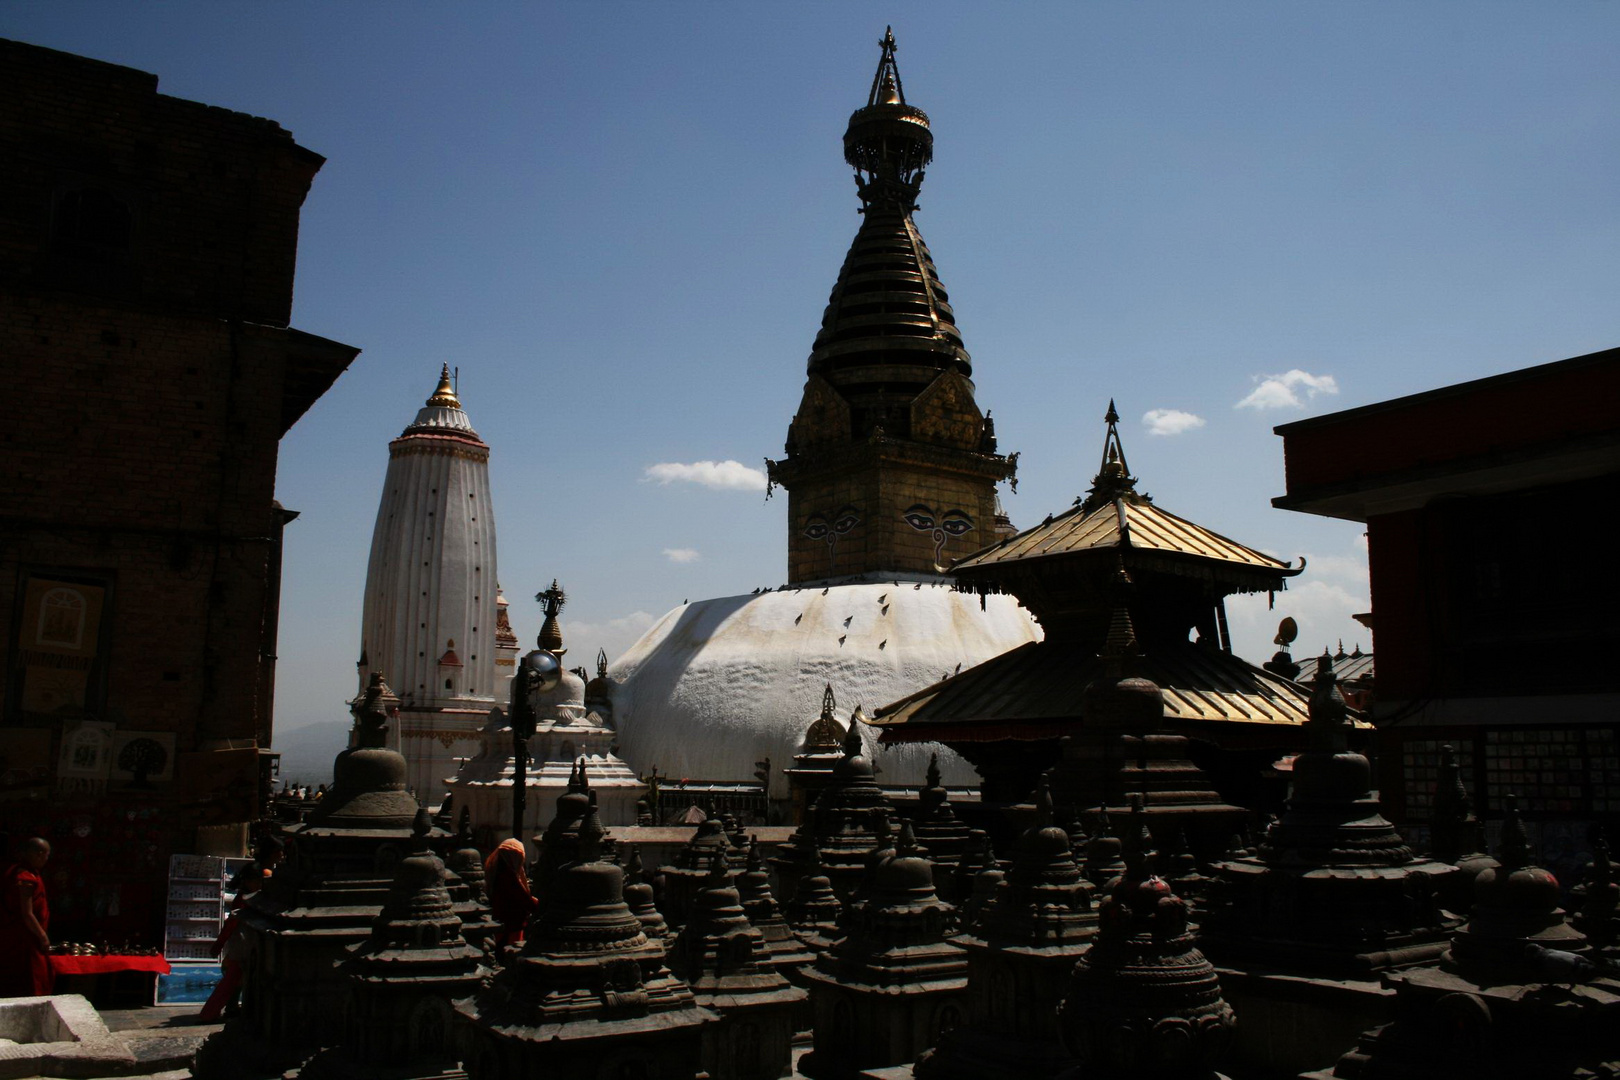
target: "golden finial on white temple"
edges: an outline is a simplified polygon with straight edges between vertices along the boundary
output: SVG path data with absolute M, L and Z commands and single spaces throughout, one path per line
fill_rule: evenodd
M 443 365 L 439 382 L 435 391 L 430 398 L 426 400 L 426 405 L 439 407 L 460 408 L 461 404 L 454 388 L 448 363 Z

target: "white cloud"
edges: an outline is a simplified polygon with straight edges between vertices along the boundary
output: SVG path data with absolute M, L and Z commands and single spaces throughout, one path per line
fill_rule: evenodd
M 577 657 L 582 664 L 589 660 L 587 667 L 594 670 L 594 657 L 598 648 L 605 649 L 611 661 L 627 651 L 657 619 L 647 611 L 637 610 L 628 615 L 599 622 L 565 620 L 563 628 L 570 650 L 567 663 L 572 665 Z
M 1143 414 L 1142 422 L 1151 435 L 1171 436 L 1205 426 L 1206 421 L 1201 417 L 1179 409 L 1152 409 Z
M 1293 617 L 1299 626 L 1299 636 L 1290 650 L 1296 662 L 1320 654 L 1324 647 L 1334 648 L 1341 639 L 1347 650 L 1358 643 L 1365 651 L 1371 648 L 1371 634 L 1351 616 L 1370 609 L 1364 584 L 1358 588 L 1317 580 L 1291 584 L 1287 590 L 1276 595 L 1274 609 L 1268 610 L 1266 594 L 1227 597 L 1226 604 L 1235 652 L 1254 663 L 1268 659 L 1278 648 L 1272 641 L 1280 621 L 1285 616 Z
M 1239 408 L 1248 407 L 1257 409 L 1286 408 L 1301 408 L 1306 400 L 1314 399 L 1317 395 L 1334 395 L 1338 393 L 1336 381 L 1332 375 L 1315 375 L 1296 368 L 1281 374 L 1255 377 L 1257 384 L 1254 390 L 1234 406 Z M 1304 401 L 1299 395 L 1300 390 L 1304 390 Z
M 665 485 L 675 482 L 693 483 L 719 490 L 765 490 L 767 479 L 763 470 L 746 466 L 735 460 L 717 461 L 705 460 L 689 463 L 664 462 L 647 467 L 643 478 Z
M 1363 591 L 1367 590 L 1368 568 L 1366 554 L 1359 553 L 1351 556 L 1306 554 L 1307 571 L 1306 577 L 1313 580 L 1322 577 L 1347 582 Z
M 701 557 L 700 552 L 695 549 L 685 548 L 665 548 L 662 553 L 673 563 L 680 564 L 686 564 L 698 561 Z

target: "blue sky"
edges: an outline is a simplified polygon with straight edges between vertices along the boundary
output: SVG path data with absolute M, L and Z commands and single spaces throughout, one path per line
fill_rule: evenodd
M 304 205 L 294 325 L 365 349 L 352 368 L 283 441 L 277 495 L 303 516 L 288 530 L 277 710 L 282 729 L 340 717 L 352 687 L 365 561 L 390 439 L 411 419 L 445 361 L 461 368 L 462 400 L 492 450 L 501 576 L 525 641 L 539 626 L 532 594 L 556 576 L 572 596 L 563 621 L 576 657 L 620 650 L 669 606 L 785 580 L 785 498 L 765 499 L 741 470 L 648 469 L 779 455 L 822 307 L 859 218 L 839 139 L 849 112 L 863 103 L 885 23 L 894 24 L 907 98 L 933 117 L 937 148 L 916 219 L 939 264 L 1004 451 L 1021 451 L 1020 489 L 1003 500 L 1020 526 L 1068 506 L 1096 470 L 1108 398 L 1118 399 L 1131 467 L 1163 507 L 1312 568 L 1276 606 L 1234 606 L 1238 651 L 1260 660 L 1281 614 L 1299 618 L 1303 651 L 1368 637 L 1348 616 L 1368 606 L 1360 528 L 1271 509 L 1284 484 L 1278 423 L 1619 344 L 1620 3 L 1094 4 L 109 4 L 12 2 L 0 9 L 0 34 L 158 73 L 162 92 L 273 118 L 328 160 Z

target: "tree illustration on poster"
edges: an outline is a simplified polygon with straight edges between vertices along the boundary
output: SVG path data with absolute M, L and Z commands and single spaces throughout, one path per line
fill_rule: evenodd
M 153 739 L 143 737 L 131 741 L 124 746 L 117 760 L 118 769 L 133 774 L 132 787 L 149 787 L 148 777 L 153 773 L 161 773 L 167 762 L 167 752 L 160 743 Z

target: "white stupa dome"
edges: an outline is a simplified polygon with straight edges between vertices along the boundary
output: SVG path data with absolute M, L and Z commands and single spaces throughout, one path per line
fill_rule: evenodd
M 1010 596 L 978 596 L 956 592 L 943 583 L 905 581 L 800 587 L 680 605 L 662 617 L 609 669 L 620 755 L 643 775 L 654 766 L 665 776 L 696 781 L 752 780 L 756 761 L 769 756 L 772 765 L 769 796 L 780 800 L 790 796 L 784 769 L 792 766 L 807 727 L 819 715 L 824 688 L 831 684 L 844 723 L 858 704 L 866 713 L 1041 636 L 1033 617 Z M 880 785 L 921 785 L 931 752 L 938 751 L 943 779 L 947 785 L 976 786 L 978 775 L 964 759 L 937 744 L 912 744 L 874 749 Z M 869 749 L 875 748 L 874 731 L 863 732 Z

